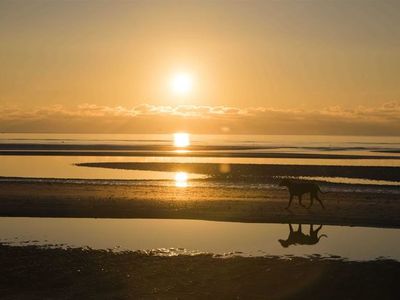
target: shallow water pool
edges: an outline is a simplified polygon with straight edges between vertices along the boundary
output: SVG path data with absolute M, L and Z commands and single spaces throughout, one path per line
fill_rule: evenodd
M 400 261 L 400 229 L 390 229 L 359 227 L 334 226 L 302 225 L 299 232 L 299 225 L 254 223 L 221 222 L 193 220 L 155 219 L 100 219 L 78 218 L 17 218 L 1 217 L 0 222 L 0 242 L 18 246 L 30 244 L 39 245 L 50 245 L 62 247 L 89 247 L 97 249 L 130 250 L 135 251 L 140 250 L 147 251 L 160 255 L 168 255 L 210 253 L 220 255 L 264 256 L 268 255 L 289 256 L 306 256 L 316 254 L 325 257 L 339 257 L 351 260 L 370 260 L 384 257 Z

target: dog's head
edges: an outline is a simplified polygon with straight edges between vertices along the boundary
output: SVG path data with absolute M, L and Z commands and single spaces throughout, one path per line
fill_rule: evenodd
M 289 242 L 286 240 L 280 239 L 278 240 L 282 247 L 287 248 L 289 247 Z

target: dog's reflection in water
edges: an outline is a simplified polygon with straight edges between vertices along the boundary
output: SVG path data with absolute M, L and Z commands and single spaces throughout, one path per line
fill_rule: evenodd
M 319 235 L 319 231 L 321 230 L 323 226 L 319 225 L 314 231 L 314 225 L 310 224 L 309 233 L 310 234 L 304 234 L 302 231 L 302 224 L 299 224 L 298 227 L 297 231 L 294 230 L 292 224 L 289 224 L 289 234 L 287 239 L 286 240 L 280 239 L 278 240 L 282 246 L 282 247 L 286 248 L 290 246 L 291 245 L 314 245 L 318 243 L 322 237 L 327 237 L 327 235 L 323 234 Z

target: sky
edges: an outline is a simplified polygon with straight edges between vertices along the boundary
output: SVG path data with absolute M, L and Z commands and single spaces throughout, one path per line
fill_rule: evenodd
M 72 1 L 0 0 L 0 132 L 83 132 L 158 133 L 183 130 L 196 133 L 319 134 L 396 135 L 400 132 L 400 1 L 339 0 L 335 1 L 156 1 L 106 1 L 98 0 Z M 183 95 L 171 89 L 171 80 L 181 72 L 189 76 L 194 86 Z

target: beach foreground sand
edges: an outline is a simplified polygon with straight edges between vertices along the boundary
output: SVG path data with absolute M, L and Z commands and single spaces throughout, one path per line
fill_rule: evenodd
M 2 299 L 204 299 L 208 298 L 217 299 L 397 299 L 400 294 L 400 287 L 397 282 L 400 275 L 400 264 L 394 261 L 382 260 L 367 262 L 349 262 L 337 260 L 324 260 L 317 257 L 284 259 L 273 257 L 246 258 L 242 257 L 216 258 L 209 255 L 192 256 L 160 257 L 131 252 L 117 254 L 107 251 L 80 249 L 45 249 L 32 246 L 22 247 L 11 247 L 0 244 L 0 286 Z
M 346 192 L 331 192 L 321 196 L 325 204 L 326 209 L 322 209 L 317 202 L 312 208 L 308 209 L 299 206 L 297 200 L 293 202 L 290 210 L 285 209 L 288 201 L 288 194 L 286 190 L 275 188 L 247 188 L 208 186 L 180 188 L 173 186 L 145 185 L 68 184 L 64 183 L 37 183 L 1 182 L 0 187 L 0 216 L 66 217 L 130 218 L 172 218 L 229 221 L 254 222 L 292 223 L 389 227 L 400 227 L 400 194 L 386 193 Z M 307 197 L 304 202 L 308 204 Z
M 326 259 L 316 257 L 283 259 L 276 257 L 214 257 L 210 255 L 163 257 L 134 252 L 113 253 L 107 250 L 46 248 L 32 246 L 16 247 L 0 244 L 0 287 L 2 299 L 200 299 L 208 298 L 229 299 L 397 299 L 400 294 L 400 288 L 397 281 L 400 275 L 400 263 L 392 260 L 381 260 L 362 262 Z M 122 184 L 118 185 L 54 182 L 21 182 L 9 180 L 0 183 L 0 216 L 7 216 L 128 218 L 172 218 L 251 222 L 302 223 L 391 227 L 400 227 L 400 195 L 395 193 L 341 192 L 332 192 L 321 195 L 327 209 L 322 209 L 317 202 L 311 209 L 301 208 L 296 200 L 290 210 L 286 210 L 288 195 L 287 190 L 271 187 L 255 188 L 236 185 L 222 187 L 214 184 L 181 188 L 173 186 Z

